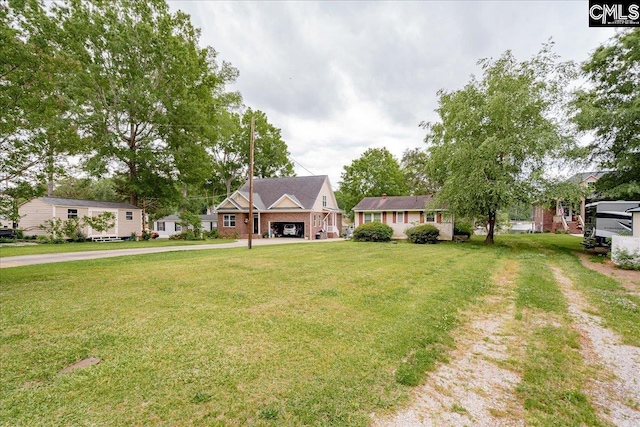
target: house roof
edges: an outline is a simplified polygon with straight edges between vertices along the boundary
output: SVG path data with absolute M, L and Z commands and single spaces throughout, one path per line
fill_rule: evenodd
M 396 196 L 374 197 L 366 197 L 359 202 L 353 209 L 355 211 L 382 211 L 405 210 L 425 210 L 426 203 L 433 201 L 433 196 L 427 195 L 422 195 L 418 196 Z
M 570 177 L 568 180 L 572 182 L 579 183 L 577 184 L 584 182 L 588 177 L 592 176 L 598 180 L 603 176 L 609 172 L 610 171 L 594 171 L 592 172 L 583 172 L 577 173 Z
M 140 208 L 128 203 L 120 202 L 104 201 L 88 200 L 76 199 L 53 197 L 41 197 L 37 199 L 54 206 L 73 206 L 82 207 L 103 208 L 140 210 Z
M 254 179 L 253 185 L 254 189 L 254 205 L 259 209 L 266 210 L 286 194 L 293 200 L 299 203 L 302 208 L 306 210 L 312 209 L 327 178 L 326 174 L 317 176 L 297 177 L 268 178 Z M 248 198 L 249 184 L 247 181 L 239 191 Z

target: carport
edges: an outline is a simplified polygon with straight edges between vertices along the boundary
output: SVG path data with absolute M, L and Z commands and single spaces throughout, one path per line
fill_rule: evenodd
M 269 227 L 271 231 L 271 235 L 275 237 L 294 237 L 303 238 L 305 235 L 305 226 L 304 222 L 290 221 L 279 221 L 275 222 L 269 222 Z M 285 224 L 291 224 L 295 225 L 296 229 L 296 236 L 289 236 L 291 235 L 284 236 L 283 233 Z

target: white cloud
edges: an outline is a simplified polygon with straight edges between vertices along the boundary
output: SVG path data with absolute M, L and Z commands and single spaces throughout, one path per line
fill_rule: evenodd
M 519 59 L 529 59 L 552 36 L 562 60 L 584 61 L 593 49 L 614 34 L 612 29 L 588 28 L 587 3 L 580 1 L 507 1 L 349 2 L 224 2 L 170 1 L 173 10 L 181 9 L 191 15 L 194 25 L 202 29 L 201 43 L 215 48 L 219 53 L 219 59 L 231 62 L 241 72 L 234 89 L 242 93 L 246 105 L 265 112 L 271 123 L 280 128 L 294 159 L 316 174 L 328 174 L 336 187 L 343 168 L 370 147 L 386 147 L 399 158 L 406 148 L 421 147 L 425 131 L 417 126 L 423 120 L 436 120 L 437 90 L 456 90 L 467 83 L 471 74 L 479 74 L 477 62 L 480 58 L 497 57 L 510 48 Z M 308 174 L 302 168 L 296 167 L 298 175 Z

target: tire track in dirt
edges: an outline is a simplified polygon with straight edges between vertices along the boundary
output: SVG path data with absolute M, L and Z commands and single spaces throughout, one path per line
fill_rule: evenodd
M 551 265 L 556 279 L 567 300 L 570 314 L 574 320 L 574 327 L 579 331 L 581 342 L 581 352 L 586 364 L 597 369 L 601 373 L 591 380 L 587 392 L 591 398 L 601 417 L 619 427 L 635 427 L 640 426 L 640 348 L 622 344 L 619 336 L 612 331 L 602 326 L 602 320 L 597 316 L 588 313 L 593 311 L 582 294 L 574 288 L 572 281 L 566 276 L 558 266 Z
M 509 348 L 518 337 L 509 332 L 508 323 L 513 319 L 515 283 L 518 267 L 517 262 L 512 260 L 505 263 L 499 274 L 493 277 L 497 294 L 486 296 L 481 304 L 482 314 L 473 313 L 471 322 L 455 331 L 456 348 L 450 356 L 450 364 L 439 366 L 415 392 L 413 399 L 408 407 L 389 417 L 374 417 L 373 425 L 377 427 L 395 426 L 412 427 L 437 426 L 463 426 L 490 427 L 524 426 L 521 404 L 513 391 L 521 379 L 516 373 L 503 367 L 509 356 Z

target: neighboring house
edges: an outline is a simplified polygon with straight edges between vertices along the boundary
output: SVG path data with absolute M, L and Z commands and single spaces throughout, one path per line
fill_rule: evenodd
M 573 234 L 582 234 L 584 228 L 585 206 L 587 199 L 582 198 L 580 204 L 580 208 L 576 209 L 570 204 L 558 199 L 554 207 L 546 206 L 540 203 L 534 203 L 533 212 L 534 231 L 539 232 L 555 232 L 559 230 L 567 231 Z M 576 183 L 585 188 L 592 189 L 597 181 L 608 172 L 606 171 L 595 171 L 578 173 L 569 178 L 568 181 Z
M 236 191 L 223 201 L 216 209 L 219 219 L 218 230 L 222 236 L 236 236 L 247 239 L 250 229 L 254 237 L 260 237 L 264 234 L 274 237 L 324 238 L 339 237 L 342 225 L 342 213 L 337 204 L 328 176 L 310 176 L 308 177 L 291 177 L 260 179 L 254 179 L 253 210 L 253 220 L 249 221 L 249 185 L 247 181 L 241 189 Z
M 394 239 L 406 238 L 405 230 L 417 225 L 431 224 L 440 230 L 439 240 L 453 240 L 453 217 L 447 213 L 446 209 L 442 209 L 427 207 L 433 200 L 432 196 L 423 195 L 419 196 L 389 196 L 383 195 L 379 197 L 367 197 L 362 200 L 353 208 L 354 214 L 354 226 L 357 227 L 362 224 L 375 221 L 381 222 L 391 226 L 394 231 L 393 235 Z
M 153 231 L 157 232 L 160 238 L 161 237 L 167 238 L 175 234 L 181 233 L 183 227 L 180 225 L 181 219 L 176 215 L 171 215 L 166 217 L 159 219 L 153 223 Z M 217 214 L 209 214 L 205 215 L 197 215 L 200 217 L 203 231 L 211 231 L 217 228 L 218 216 Z
M 26 202 L 19 206 L 19 213 L 20 217 L 19 228 L 23 230 L 25 235 L 46 235 L 45 231 L 39 228 L 45 221 L 57 218 L 64 220 L 72 218 L 79 218 L 97 216 L 105 212 L 112 212 L 115 217 L 114 226 L 109 230 L 102 232 L 94 231 L 87 225 L 81 230 L 88 238 L 121 238 L 130 237 L 132 233 L 140 234 L 142 230 L 142 209 L 127 203 L 73 199 L 50 197 L 41 197 Z

